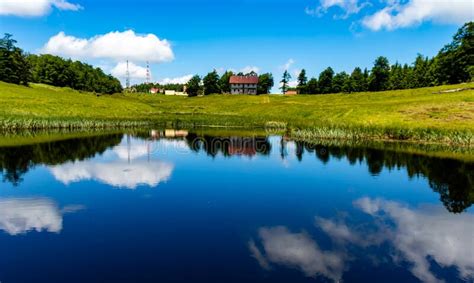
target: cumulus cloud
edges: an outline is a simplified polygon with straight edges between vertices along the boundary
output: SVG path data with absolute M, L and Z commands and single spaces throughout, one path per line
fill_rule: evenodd
M 408 27 L 420 24 L 426 21 L 431 21 L 440 23 L 459 24 L 473 20 L 474 3 L 470 0 L 454 0 L 450 1 L 440 0 L 411 0 L 409 1 L 389 1 L 386 6 L 373 14 L 365 17 L 362 21 L 362 25 L 374 31 L 385 29 L 391 30 Z
M 71 3 L 64 0 L 2 0 L 0 3 L 0 15 L 7 15 L 18 16 L 33 17 L 42 16 L 47 14 L 51 11 L 53 7 L 62 10 L 78 11 L 83 8 L 80 5 Z
M 128 60 L 136 62 L 143 62 L 147 61 L 157 63 L 173 61 L 174 55 L 170 43 L 165 39 L 161 40 L 156 35 L 152 34 L 140 35 L 131 30 L 122 32 L 116 31 L 102 35 L 98 35 L 91 38 L 80 38 L 68 35 L 61 31 L 56 35 L 50 38 L 40 51 L 44 53 L 52 54 L 67 57 L 83 59 L 109 59 L 121 62 Z
M 159 81 L 160 84 L 185 84 L 189 82 L 189 80 L 194 76 L 191 74 L 187 75 L 185 75 L 180 77 L 170 78 L 165 78 Z
M 116 187 L 134 189 L 140 185 L 147 185 L 151 187 L 155 187 L 160 183 L 168 180 L 173 170 L 173 166 L 168 163 L 157 161 L 153 161 L 139 160 L 129 163 L 125 160 L 120 160 L 109 162 L 101 162 L 89 160 L 87 161 L 71 162 L 60 165 L 50 167 L 50 171 L 57 180 L 67 185 L 71 183 L 87 180 L 95 180 Z
M 253 256 L 265 269 L 269 269 L 269 263 L 284 265 L 298 268 L 309 277 L 315 277 L 318 275 L 322 275 L 336 282 L 341 279 L 344 267 L 344 255 L 341 253 L 322 250 L 316 242 L 306 233 L 292 233 L 285 227 L 284 226 L 269 228 L 260 228 L 259 233 L 263 250 L 258 249 L 254 241 L 249 241 L 249 248 Z
M 129 72 L 131 80 L 132 79 L 146 79 L 146 75 L 147 71 L 145 67 L 139 66 L 133 63 L 134 62 L 129 62 L 128 65 Z M 125 62 L 120 62 L 111 70 L 111 74 L 116 77 L 121 78 L 126 78 L 127 72 L 127 63 Z
M 340 8 L 344 13 L 343 15 L 334 16 L 337 18 L 346 18 L 351 15 L 359 13 L 362 9 L 371 4 L 368 2 L 364 2 L 362 3 L 358 0 L 320 0 L 319 5 L 316 9 L 306 8 L 305 12 L 310 15 L 317 16 L 321 16 L 328 12 L 328 10 L 334 7 Z
M 474 231 L 474 215 L 465 213 L 460 215 L 452 214 L 440 207 L 425 207 L 425 209 L 411 209 L 396 202 L 379 199 L 363 198 L 355 201 L 355 205 L 368 214 L 395 223 L 395 226 L 389 235 L 390 240 L 404 258 L 413 263 L 412 274 L 424 282 L 442 282 L 442 280 L 436 277 L 431 271 L 429 259 L 433 259 L 442 267 L 455 266 L 459 271 L 461 276 L 466 279 L 474 280 L 474 263 L 473 259 L 474 251 L 473 239 Z
M 11 198 L 9 199 L 0 199 L 0 229 L 11 235 L 23 234 L 31 231 L 35 231 L 39 232 L 44 231 L 59 233 L 62 229 L 62 214 L 67 213 L 72 213 L 77 211 L 83 209 L 83 206 L 73 205 L 64 207 L 61 211 L 53 201 L 43 198 Z

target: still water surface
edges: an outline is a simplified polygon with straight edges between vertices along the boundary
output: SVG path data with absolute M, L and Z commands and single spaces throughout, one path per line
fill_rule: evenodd
M 15 147 L 0 148 L 0 170 L 3 180 L 0 184 L 0 279 L 2 283 L 21 282 L 474 282 L 474 211 L 471 206 L 474 199 L 474 163 L 365 147 L 322 143 L 295 142 L 279 136 L 226 137 L 167 130 L 133 135 L 109 134 Z

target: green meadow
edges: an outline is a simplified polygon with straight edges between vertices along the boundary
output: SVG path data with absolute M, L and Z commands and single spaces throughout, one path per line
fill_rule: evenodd
M 135 94 L 100 95 L 44 85 L 33 84 L 27 87 L 0 82 L 0 128 L 4 131 L 13 131 L 23 129 L 103 129 L 159 126 L 167 126 L 188 128 L 205 127 L 223 127 L 248 129 L 259 128 L 268 131 L 285 132 L 291 136 L 304 139 L 321 138 L 363 139 L 378 140 L 398 140 L 434 143 L 446 143 L 460 145 L 474 145 L 474 83 L 417 89 L 363 93 L 318 95 L 304 95 L 287 97 L 279 95 L 248 96 L 210 95 L 202 97 L 173 97 L 161 95 Z M 442 92 L 454 89 L 465 89 L 457 92 Z

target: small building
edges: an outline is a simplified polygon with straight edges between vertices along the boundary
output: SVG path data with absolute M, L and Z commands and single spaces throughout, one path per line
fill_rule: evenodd
M 251 74 L 253 75 L 239 76 L 231 76 L 229 81 L 231 90 L 231 94 L 247 94 L 256 95 L 257 93 L 257 89 L 259 80 L 257 75 L 255 74 Z
M 158 88 L 151 88 L 150 91 L 151 94 L 156 94 L 161 92 L 162 91 Z
M 166 90 L 164 91 L 165 95 L 170 96 L 187 96 L 189 95 L 185 92 L 183 92 L 172 90 Z
M 288 89 L 284 94 L 288 96 L 292 96 L 300 94 L 298 93 L 300 92 L 296 89 Z

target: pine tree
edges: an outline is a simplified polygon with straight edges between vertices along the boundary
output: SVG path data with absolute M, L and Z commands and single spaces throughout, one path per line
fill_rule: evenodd
M 286 69 L 282 77 L 282 80 L 280 81 L 281 85 L 280 89 L 281 89 L 283 94 L 285 94 L 287 92 L 288 88 L 288 84 L 291 78 L 291 76 L 288 72 Z

